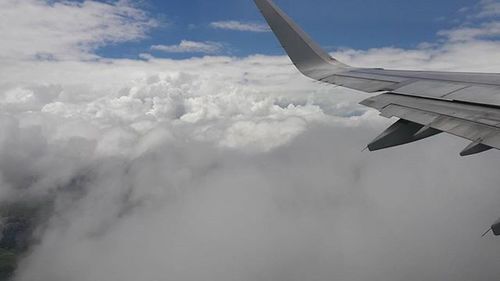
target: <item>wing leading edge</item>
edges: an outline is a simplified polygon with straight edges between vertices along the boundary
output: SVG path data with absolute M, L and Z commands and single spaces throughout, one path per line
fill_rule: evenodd
M 303 75 L 319 81 L 365 92 L 382 94 L 364 100 L 361 104 L 379 110 L 384 117 L 396 117 L 401 118 L 367 146 L 372 151 L 402 145 L 445 132 L 470 140 L 472 142 L 459 154 L 463 156 L 476 154 L 493 148 L 500 149 L 500 74 L 420 71 L 389 70 L 373 68 L 358 68 L 346 65 L 333 58 L 321 48 L 271 0 L 254 0 L 257 6 L 294 64 Z

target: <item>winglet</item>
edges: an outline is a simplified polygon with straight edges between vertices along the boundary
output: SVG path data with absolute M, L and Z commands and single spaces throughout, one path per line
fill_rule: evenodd
M 349 67 L 341 63 L 332 57 L 320 47 L 288 16 L 270 0 L 254 0 L 256 4 L 276 36 L 294 64 L 303 74 L 312 78 L 318 79 L 319 73 L 340 71 Z

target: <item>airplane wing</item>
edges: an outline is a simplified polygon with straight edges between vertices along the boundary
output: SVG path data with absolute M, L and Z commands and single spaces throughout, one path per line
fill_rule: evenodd
M 472 142 L 459 154 L 465 156 L 480 153 L 494 148 L 500 150 L 500 74 L 420 71 L 389 70 L 377 68 L 358 68 L 349 66 L 336 60 L 323 50 L 275 4 L 270 0 L 254 0 L 266 20 L 297 69 L 306 76 L 319 81 L 370 93 L 380 93 L 361 102 L 361 104 L 379 110 L 382 116 L 389 118 L 396 117 L 401 118 L 369 144 L 368 149 L 372 151 L 409 143 L 444 132 L 470 140 Z

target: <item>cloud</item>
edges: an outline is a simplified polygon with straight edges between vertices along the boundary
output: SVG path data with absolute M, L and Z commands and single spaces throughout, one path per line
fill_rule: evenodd
M 477 14 L 477 17 L 481 18 L 496 17 L 500 16 L 500 1 L 496 0 L 481 0 L 479 4 L 480 10 Z
M 500 22 L 488 22 L 490 23 L 485 23 L 478 26 L 470 27 L 462 27 L 450 30 L 443 31 L 439 32 L 439 35 L 447 37 L 449 41 L 469 41 L 475 39 L 483 38 L 488 39 L 494 38 L 500 36 Z
M 199 42 L 186 40 L 182 40 L 178 45 L 153 45 L 151 48 L 152 50 L 170 53 L 202 53 L 211 54 L 218 53 L 223 50 L 223 45 L 220 43 L 207 41 L 203 42 Z
M 0 25 L 0 36 L 2 40 L 0 47 L 0 59 L 66 59 L 83 58 L 87 59 L 96 57 L 93 53 L 96 49 L 110 43 L 118 43 L 140 39 L 145 37 L 148 30 L 158 24 L 155 20 L 151 19 L 145 12 L 133 6 L 127 1 L 118 1 L 106 3 L 94 1 L 86 1 L 80 2 L 29 0 L 20 1 L 12 0 L 6 0 L 0 2 L 0 17 L 6 24 Z
M 211 27 L 216 29 L 231 30 L 237 31 L 258 32 L 269 32 L 270 30 L 268 26 L 264 24 L 235 21 L 219 21 L 210 23 Z
M 465 21 L 457 27 L 439 32 L 438 35 L 445 37 L 447 41 L 469 41 L 477 39 L 493 40 L 498 38 L 500 34 L 499 20 L 500 12 L 500 2 L 497 0 L 482 0 L 474 6 L 462 8 L 459 13 L 465 14 Z
M 154 56 L 148 53 L 142 53 L 137 56 L 141 59 L 146 60 L 150 60 L 155 58 Z
M 356 104 L 363 96 L 349 96 L 350 90 L 339 91 L 339 95 L 331 96 L 327 87 L 318 87 L 309 95 L 302 95 L 314 84 L 300 76 L 295 70 L 287 66 L 287 58 L 279 57 L 254 56 L 244 59 L 236 59 L 225 57 L 211 57 L 181 61 L 164 60 L 152 58 L 148 61 L 122 61 L 85 63 L 81 62 L 48 62 L 40 64 L 34 69 L 34 64 L 28 62 L 11 65 L 5 81 L 9 81 L 1 95 L 0 107 L 4 112 L 19 114 L 30 110 L 65 118 L 74 118 L 91 121 L 105 127 L 111 127 L 121 124 L 128 124 L 142 130 L 161 122 L 174 124 L 191 138 L 213 141 L 218 145 L 237 147 L 248 145 L 258 150 L 272 148 L 287 141 L 305 129 L 305 121 L 334 121 L 322 111 L 327 109 L 331 115 L 360 117 L 366 111 Z M 265 136 L 254 136 L 258 127 L 266 131 Z M 67 74 L 63 82 L 60 78 L 63 72 Z M 309 100 L 313 94 L 317 102 Z M 269 70 L 262 73 L 262 66 Z M 334 100 L 343 101 L 339 105 Z M 249 142 L 250 136 L 256 140 Z M 280 130 L 272 129 L 281 126 Z M 289 81 L 291 74 L 293 82 Z

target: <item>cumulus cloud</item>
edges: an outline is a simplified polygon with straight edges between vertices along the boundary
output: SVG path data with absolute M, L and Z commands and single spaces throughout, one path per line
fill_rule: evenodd
M 500 36 L 500 22 L 488 22 L 490 23 L 485 23 L 478 26 L 470 27 L 462 27 L 450 30 L 442 31 L 438 33 L 442 36 L 448 37 L 449 40 L 454 41 L 469 41 L 473 39 L 482 38 L 494 38 Z
M 480 10 L 477 14 L 476 16 L 480 18 L 495 17 L 496 17 L 500 16 L 500 2 L 497 0 L 481 0 L 479 4 L 480 8 Z
M 87 62 L 46 62 L 38 65 L 35 70 L 30 62 L 12 64 L 7 79 L 12 86 L 6 84 L 0 105 L 4 112 L 18 114 L 29 110 L 66 118 L 76 118 L 90 121 L 102 127 L 110 127 L 122 124 L 132 125 L 141 132 L 160 122 L 166 122 L 176 126 L 192 138 L 203 140 L 212 140 L 218 145 L 240 146 L 243 141 L 258 150 L 275 147 L 277 143 L 286 143 L 289 135 L 296 135 L 305 129 L 307 121 L 331 121 L 329 115 L 356 118 L 361 116 L 367 111 L 356 104 L 363 96 L 351 95 L 349 90 L 338 91 L 338 95 L 330 95 L 329 88 L 317 85 L 299 76 L 294 69 L 289 67 L 287 58 L 279 57 L 254 56 L 244 59 L 221 57 L 209 57 L 182 61 L 151 59 L 147 62 L 139 61 Z M 260 136 L 251 136 L 258 132 L 257 128 L 267 131 L 268 126 L 270 131 Z M 281 134 L 272 128 L 279 127 L 286 133 Z M 305 96 L 304 93 L 312 88 L 316 89 Z M 61 81 L 60 77 L 64 72 L 68 75 Z M 269 71 L 261 72 L 263 66 Z M 291 83 L 290 76 L 296 76 Z M 256 142 L 248 142 L 251 137 Z M 43 78 L 39 73 L 46 73 Z M 235 142 L 240 137 L 242 142 Z M 288 124 L 292 129 L 286 129 Z
M 0 2 L 0 17 L 5 24 L 0 25 L 0 36 L 2 40 L 0 47 L 0 59 L 55 59 L 94 58 L 93 51 L 97 48 L 110 43 L 117 43 L 144 38 L 148 30 L 158 24 L 156 20 L 151 19 L 144 11 L 135 7 L 129 1 L 119 1 L 106 3 L 88 0 L 80 2 L 32 0 L 19 1 L 15 0 L 6 0 Z
M 264 24 L 254 23 L 243 22 L 237 21 L 231 20 L 233 21 L 219 21 L 210 23 L 211 27 L 216 29 L 231 30 L 237 31 L 258 32 L 270 32 L 270 30 L 268 26 Z
M 443 135 L 417 143 L 376 153 L 360 152 L 368 141 L 392 122 L 356 103 L 369 96 L 349 90 L 310 82 L 290 66 L 288 58 L 257 55 L 245 58 L 209 57 L 180 60 L 159 59 L 143 54 L 144 61 L 111 59 L 58 61 L 5 60 L 0 67 L 0 205 L 22 202 L 41 208 L 34 222 L 33 241 L 20 263 L 13 280 L 93 281 L 98 280 L 381 280 L 494 280 L 500 273 L 498 266 L 498 239 L 480 238 L 481 232 L 498 217 L 498 153 L 493 151 L 470 158 L 459 158 L 458 153 L 466 144 L 465 140 Z M 411 50 L 388 48 L 365 50 L 340 50 L 332 55 L 349 64 L 373 67 L 496 72 L 500 70 L 500 42 L 474 37 L 464 40 L 451 40 Z
M 439 32 L 439 35 L 446 37 L 447 40 L 452 41 L 468 41 L 476 39 L 483 39 L 492 40 L 497 39 L 500 34 L 499 27 L 500 5 L 500 1 L 496 0 L 482 0 L 474 7 L 468 7 L 461 10 L 466 16 L 465 22 L 461 25 L 452 29 Z
M 199 42 L 186 40 L 182 40 L 179 44 L 175 45 L 153 45 L 151 48 L 152 50 L 165 52 L 170 53 L 200 53 L 211 54 L 218 53 L 223 50 L 223 44 L 216 42 L 204 41 L 206 42 Z

